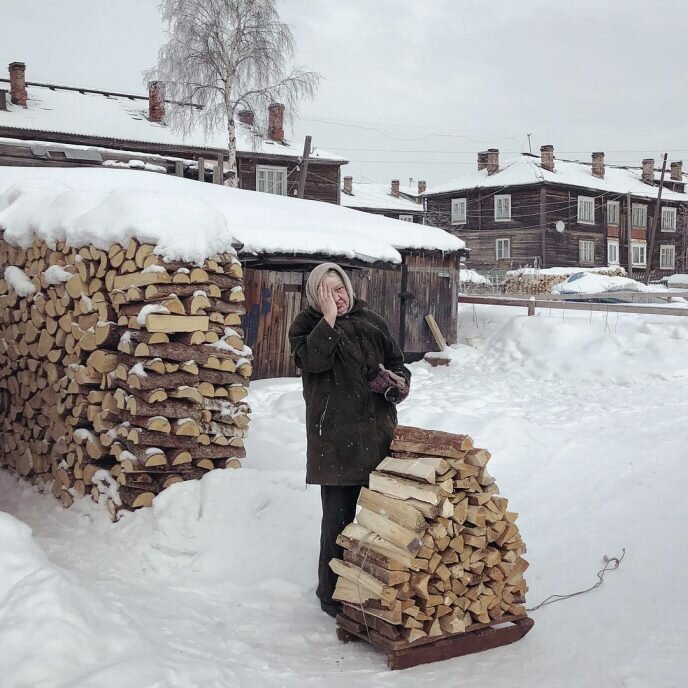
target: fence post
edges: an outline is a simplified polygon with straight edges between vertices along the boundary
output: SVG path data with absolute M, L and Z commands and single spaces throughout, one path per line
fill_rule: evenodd
M 535 314 L 535 301 L 534 297 L 531 297 L 528 302 L 528 316 L 534 316 Z

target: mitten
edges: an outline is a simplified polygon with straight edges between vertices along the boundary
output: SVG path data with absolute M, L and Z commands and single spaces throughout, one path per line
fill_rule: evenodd
M 369 388 L 376 393 L 383 394 L 391 386 L 395 386 L 387 370 L 380 370 L 374 378 L 369 383 Z

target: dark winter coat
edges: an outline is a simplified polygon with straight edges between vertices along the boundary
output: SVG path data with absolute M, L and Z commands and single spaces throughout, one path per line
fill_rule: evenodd
M 387 369 L 403 375 L 409 383 L 411 374 L 403 364 L 403 354 L 382 318 L 368 309 L 364 301 L 356 300 L 352 309 L 346 315 L 337 317 L 334 328 L 313 308 L 308 307 L 295 318 L 289 333 L 290 344 L 296 365 L 302 370 L 303 392 L 306 404 L 307 451 L 307 483 L 325 485 L 367 485 L 369 475 L 387 454 L 397 422 L 396 406 L 369 388 L 369 381 L 377 372 L 381 362 Z

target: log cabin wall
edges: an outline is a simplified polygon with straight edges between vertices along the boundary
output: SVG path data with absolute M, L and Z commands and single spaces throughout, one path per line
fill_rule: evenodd
M 310 161 L 307 169 L 304 199 L 322 201 L 337 204 L 340 172 L 340 164 Z M 256 166 L 283 167 L 287 169 L 288 188 L 287 195 L 293 197 L 297 193 L 299 174 L 297 161 L 285 159 L 246 157 L 239 156 L 238 161 L 240 188 L 248 190 L 256 190 Z
M 469 265 L 476 270 L 496 270 L 512 269 L 532 265 L 536 262 L 543 267 L 600 267 L 608 265 L 607 238 L 620 239 L 619 259 L 622 266 L 628 266 L 628 252 L 626 236 L 626 195 L 617 193 L 602 193 L 598 190 L 577 188 L 551 184 L 502 188 L 497 191 L 485 190 L 458 191 L 426 198 L 428 222 L 444 228 L 463 239 L 471 249 Z M 674 207 L 678 208 L 676 232 L 658 231 L 655 236 L 655 245 L 652 252 L 653 275 L 660 277 L 674 271 L 659 269 L 661 244 L 676 244 L 677 268 L 680 267 L 679 260 L 681 235 L 685 233 L 686 213 L 679 210 L 688 203 L 662 200 L 662 207 Z M 633 228 L 633 239 L 647 241 L 649 250 L 650 225 L 653 219 L 655 203 L 648 198 L 632 198 L 632 202 L 647 205 L 647 228 Z M 494 196 L 508 193 L 511 197 L 511 221 L 498 221 L 494 220 Z M 578 196 L 595 198 L 594 223 L 578 222 Z M 451 223 L 451 202 L 453 198 L 467 198 L 467 223 L 460 225 Z M 609 200 L 621 202 L 619 226 L 607 226 L 607 204 Z M 594 257 L 592 261 L 580 262 L 580 240 L 592 241 L 594 245 Z M 510 258 L 498 260 L 496 252 L 497 239 L 510 239 Z M 560 219 L 566 225 L 563 233 L 556 232 L 555 225 Z M 633 275 L 643 273 L 645 268 L 636 267 Z

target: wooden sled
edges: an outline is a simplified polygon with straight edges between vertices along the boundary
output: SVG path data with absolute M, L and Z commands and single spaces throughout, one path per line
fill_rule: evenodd
M 534 625 L 534 621 L 527 616 L 505 616 L 499 621 L 492 624 L 476 624 L 463 633 L 454 634 L 431 638 L 426 637 L 412 643 L 387 637 L 372 627 L 343 614 L 339 614 L 336 619 L 337 623 L 337 636 L 341 642 L 365 641 L 387 655 L 387 663 L 390 670 L 404 669 L 424 664 L 484 651 L 513 643 L 525 636 Z

